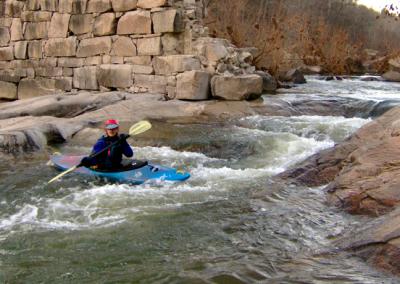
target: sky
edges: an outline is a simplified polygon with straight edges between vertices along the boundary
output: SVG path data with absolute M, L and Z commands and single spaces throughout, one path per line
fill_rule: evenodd
M 382 11 L 380 10 L 386 6 L 384 5 L 395 3 L 398 1 L 396 0 L 358 0 L 357 3 L 360 4 L 364 5 L 370 8 L 372 8 L 378 11 Z

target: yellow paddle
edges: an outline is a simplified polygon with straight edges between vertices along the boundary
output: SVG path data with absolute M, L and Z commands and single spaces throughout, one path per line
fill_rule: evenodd
M 130 127 L 129 132 L 129 136 L 128 134 L 126 138 L 130 138 L 128 137 L 139 134 L 144 132 L 148 130 L 152 127 L 151 123 L 147 121 L 139 121 Z M 81 163 L 63 172 L 52 179 L 47 183 L 49 184 L 63 176 L 69 173 L 82 166 L 83 166 Z M 118 140 L 100 151 L 89 156 L 89 158 L 92 158 L 97 156 L 106 151 L 113 146 L 120 142 L 120 140 Z

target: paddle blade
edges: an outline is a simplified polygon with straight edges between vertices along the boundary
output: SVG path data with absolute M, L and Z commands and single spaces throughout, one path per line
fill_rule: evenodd
M 129 135 L 136 135 L 144 132 L 148 130 L 152 127 L 151 123 L 147 121 L 139 121 L 139 122 L 133 125 L 132 126 L 129 130 Z
M 70 172 L 74 171 L 77 167 L 78 166 L 75 166 L 63 172 L 55 177 L 49 181 L 48 180 L 48 184 L 49 184 L 63 176 Z

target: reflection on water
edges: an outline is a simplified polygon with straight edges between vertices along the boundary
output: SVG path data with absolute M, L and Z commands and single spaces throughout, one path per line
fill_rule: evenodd
M 224 125 L 168 125 L 156 123 L 151 131 L 134 139 L 136 157 L 145 158 L 157 163 L 189 170 L 193 176 L 186 182 L 177 184 L 154 183 L 135 186 L 120 184 L 109 184 L 72 173 L 56 183 L 46 184 L 57 172 L 47 165 L 47 153 L 10 160 L 0 164 L 1 189 L 0 195 L 0 281 L 14 283 L 95 282 L 196 283 L 395 283 L 391 277 L 374 270 L 360 260 L 345 253 L 334 253 L 332 241 L 353 226 L 362 224 L 365 219 L 345 214 L 325 205 L 325 196 L 321 188 L 306 188 L 273 181 L 271 177 L 308 156 L 343 140 L 369 120 L 328 117 L 303 116 L 290 118 L 253 116 Z M 78 142 L 62 146 L 59 150 L 64 153 L 89 153 L 91 148 L 80 146 Z

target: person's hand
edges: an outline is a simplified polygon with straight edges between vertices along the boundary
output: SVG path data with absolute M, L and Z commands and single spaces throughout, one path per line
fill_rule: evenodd
M 125 134 L 120 134 L 120 140 L 122 141 L 126 141 L 127 139 L 128 137 L 129 139 L 129 135 Z
M 81 165 L 85 167 L 90 167 L 91 165 L 89 157 L 85 157 L 81 160 L 80 165 Z

